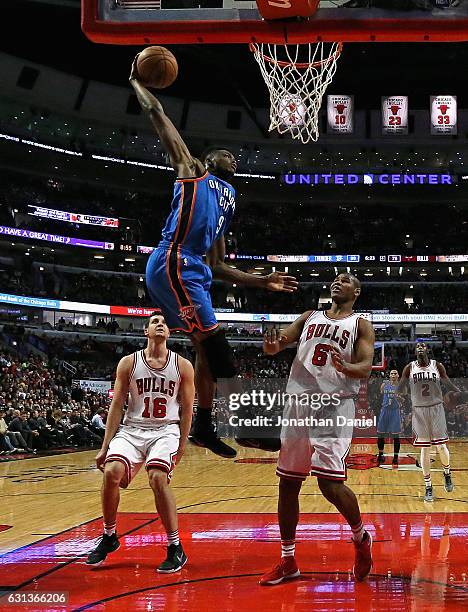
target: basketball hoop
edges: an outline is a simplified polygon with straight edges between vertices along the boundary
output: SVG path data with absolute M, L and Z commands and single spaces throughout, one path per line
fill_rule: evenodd
M 319 135 L 318 117 L 324 95 L 336 72 L 337 62 L 342 50 L 342 43 L 327 43 L 321 42 L 296 45 L 286 45 L 250 43 L 249 47 L 259 65 L 270 95 L 270 122 L 269 131 L 276 130 L 281 134 L 289 132 L 294 139 L 298 139 L 304 144 L 318 139 Z

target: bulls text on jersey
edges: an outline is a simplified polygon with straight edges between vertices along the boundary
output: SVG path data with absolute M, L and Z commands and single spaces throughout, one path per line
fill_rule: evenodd
M 159 393 L 173 397 L 178 381 L 172 380 L 167 381 L 165 377 L 154 376 L 148 377 L 136 379 L 135 382 L 138 391 L 138 395 L 142 395 L 144 393 Z
M 336 324 L 322 323 L 317 324 L 313 323 L 308 326 L 306 337 L 306 341 L 314 337 L 315 338 L 319 337 L 329 339 L 337 343 L 343 350 L 347 347 L 350 336 L 350 331 L 345 329 L 340 330 L 340 325 Z

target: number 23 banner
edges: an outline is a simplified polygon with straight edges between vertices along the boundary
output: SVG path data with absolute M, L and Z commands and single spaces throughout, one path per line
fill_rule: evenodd
M 382 132 L 384 135 L 391 134 L 408 134 L 408 96 L 382 96 Z
M 353 133 L 354 129 L 354 97 L 347 95 L 327 95 L 327 102 L 328 128 L 328 133 Z
M 443 95 L 443 96 L 430 96 L 431 112 L 431 134 L 436 135 L 440 134 L 457 135 L 457 100 L 456 96 Z

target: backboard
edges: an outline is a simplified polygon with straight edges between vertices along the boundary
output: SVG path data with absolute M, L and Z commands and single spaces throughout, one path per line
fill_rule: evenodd
M 255 1 L 238 0 L 82 0 L 82 29 L 93 42 L 128 45 L 169 44 L 263 43 L 290 44 L 325 41 L 358 42 L 458 42 L 468 40 L 468 0 L 321 0 L 315 14 L 311 18 L 270 21 L 263 20 Z M 293 0 L 277 0 L 275 2 L 290 6 Z M 409 10 L 401 10 L 389 8 L 392 4 Z

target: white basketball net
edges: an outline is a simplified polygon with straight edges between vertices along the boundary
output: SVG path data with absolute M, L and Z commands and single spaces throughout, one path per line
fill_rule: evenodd
M 317 141 L 319 134 L 318 118 L 324 94 L 335 73 L 342 48 L 342 43 L 325 43 L 321 42 L 298 45 L 283 45 L 250 43 L 250 49 L 254 55 L 270 93 L 270 122 L 269 131 L 276 130 L 282 134 L 289 132 L 294 139 L 300 140 L 304 144 L 310 141 Z

